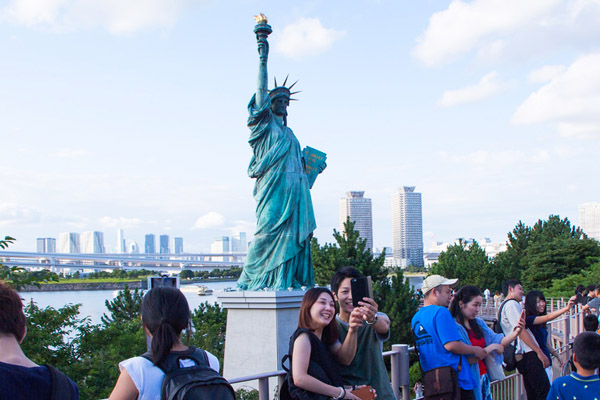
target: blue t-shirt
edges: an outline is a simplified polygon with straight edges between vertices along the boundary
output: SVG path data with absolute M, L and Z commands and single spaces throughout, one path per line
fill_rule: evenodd
M 541 324 L 534 325 L 533 323 L 536 317 L 532 315 L 526 317 L 526 328 L 529 329 L 534 336 L 536 340 L 539 347 L 549 360 L 553 359 L 552 358 L 548 346 L 547 348 L 548 331 L 547 327 L 546 327 Z
M 457 370 L 460 359 L 459 355 L 452 353 L 444 348 L 444 344 L 454 341 L 460 341 L 461 337 L 457 326 L 448 309 L 440 306 L 430 305 L 420 309 L 412 319 L 411 324 L 416 341 L 419 353 L 421 365 L 424 371 L 446 366 L 450 366 Z
M 584 377 L 576 373 L 571 373 L 571 375 L 558 378 L 554 381 L 548 394 L 546 400 L 570 400 L 575 399 L 579 400 L 596 399 L 600 399 L 600 378 L 596 374 L 586 377 Z
M 0 362 L 0 400 L 19 400 L 23 399 L 36 400 L 46 400 L 50 398 L 51 392 L 51 374 L 48 368 L 44 366 L 28 367 Z M 69 379 L 71 386 L 71 392 L 75 394 L 75 398 L 79 398 L 78 393 L 78 389 L 75 383 Z

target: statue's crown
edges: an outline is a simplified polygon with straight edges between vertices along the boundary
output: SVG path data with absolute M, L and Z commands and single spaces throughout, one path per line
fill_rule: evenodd
M 286 87 L 287 80 L 289 76 L 289 74 L 284 81 L 283 86 L 278 86 L 277 83 L 276 78 L 274 78 L 274 83 L 275 87 L 269 91 L 269 95 L 272 100 L 279 97 L 285 97 L 289 100 L 297 100 L 290 97 L 300 91 L 292 92 L 290 91 L 298 81 L 294 82 L 290 87 Z

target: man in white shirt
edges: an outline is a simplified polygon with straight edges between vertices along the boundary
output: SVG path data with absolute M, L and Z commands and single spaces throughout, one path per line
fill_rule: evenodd
M 550 383 L 544 369 L 550 365 L 550 361 L 544 354 L 539 347 L 533 335 L 528 329 L 524 329 L 519 335 L 516 344 L 515 356 L 517 369 L 523 376 L 525 388 L 528 400 L 545 400 L 550 389 Z M 507 280 L 504 285 L 504 291 L 506 298 L 500 319 L 502 329 L 504 334 L 507 335 L 511 333 L 517 325 L 523 311 L 521 303 L 524 293 L 522 285 L 519 280 Z

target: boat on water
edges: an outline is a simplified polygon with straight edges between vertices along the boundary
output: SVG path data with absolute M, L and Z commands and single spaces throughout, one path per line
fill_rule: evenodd
M 201 285 L 198 289 L 198 295 L 200 296 L 209 295 L 213 293 L 213 289 L 208 288 L 207 286 Z

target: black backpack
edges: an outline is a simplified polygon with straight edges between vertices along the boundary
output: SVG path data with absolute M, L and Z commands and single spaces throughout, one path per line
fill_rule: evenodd
M 516 343 L 517 339 L 515 341 L 510 343 L 509 345 L 505 346 L 503 356 L 503 365 L 504 369 L 508 371 L 512 371 L 516 369 L 516 360 L 515 355 L 516 347 Z M 503 302 L 500 307 L 498 311 L 496 319 L 493 323 L 492 328 L 494 332 L 498 333 L 503 334 L 503 331 L 501 327 L 501 322 L 502 312 L 505 305 L 510 301 L 517 301 L 514 299 L 510 299 Z
M 228 400 L 235 400 L 235 393 L 228 381 L 210 367 L 208 358 L 205 351 L 190 346 L 187 351 L 171 353 L 164 362 L 157 366 L 165 373 L 161 387 L 161 400 L 199 400 L 203 399 Z M 179 361 L 185 359 L 190 359 L 194 361 L 196 365 L 189 367 L 180 367 Z M 146 352 L 141 356 L 152 362 L 153 358 L 151 352 Z
M 43 366 L 46 366 L 50 372 L 51 380 L 51 400 L 74 400 L 79 399 L 77 388 L 73 382 L 63 373 L 54 367 L 46 364 Z

